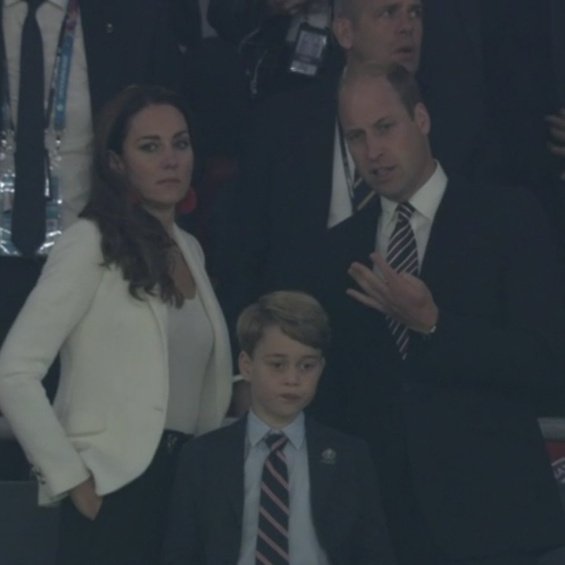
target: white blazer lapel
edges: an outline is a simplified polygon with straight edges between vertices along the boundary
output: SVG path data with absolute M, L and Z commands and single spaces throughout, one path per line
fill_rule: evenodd
M 147 301 L 158 325 L 163 349 L 167 363 L 168 368 L 168 353 L 167 330 L 166 326 L 167 318 L 166 304 L 157 296 L 148 296 Z
M 232 362 L 229 338 L 225 320 L 208 277 L 205 270 L 203 253 L 197 241 L 191 236 L 175 226 L 174 237 L 190 269 L 196 285 L 198 293 L 211 324 L 214 337 L 214 343 L 212 356 L 205 380 L 205 386 L 202 393 L 202 408 L 199 419 L 197 433 L 202 433 L 217 428 L 221 423 L 227 410 L 231 396 L 232 372 Z

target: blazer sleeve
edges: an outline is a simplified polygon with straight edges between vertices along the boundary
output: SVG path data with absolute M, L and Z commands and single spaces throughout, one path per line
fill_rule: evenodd
M 357 492 L 361 493 L 359 498 L 360 502 L 360 511 L 358 515 L 357 525 L 354 529 L 355 537 L 352 541 L 352 563 L 359 565 L 373 565 L 377 563 L 384 565 L 395 565 L 396 561 L 390 539 L 377 479 L 377 473 L 374 466 L 366 443 L 359 441 L 355 450 L 356 456 L 354 467 L 357 471 Z
M 196 446 L 198 442 L 191 442 L 186 445 L 181 452 L 171 499 L 171 507 L 167 532 L 162 553 L 161 565 L 204 565 L 203 551 L 204 539 L 200 530 L 201 525 L 202 510 L 198 505 L 198 493 L 202 493 L 204 488 L 199 455 Z
M 38 282 L 21 311 L 4 343 L 0 356 L 0 407 L 31 462 L 53 496 L 62 494 L 86 479 L 89 473 L 61 426 L 45 394 L 41 381 L 66 339 L 89 308 L 103 273 L 99 234 L 94 224 L 85 220 L 79 220 L 64 233 L 51 251 Z
M 495 252 L 498 263 L 498 279 L 494 281 L 497 305 L 491 308 L 490 317 L 483 315 L 463 315 L 439 304 L 439 322 L 437 332 L 428 340 L 419 340 L 417 353 L 412 360 L 413 366 L 419 365 L 421 375 L 428 375 L 447 385 L 466 388 L 470 386 L 495 387 L 511 394 L 516 394 L 531 401 L 546 400 L 551 391 L 562 399 L 565 387 L 564 370 L 565 311 L 563 291 L 563 271 L 558 262 L 543 212 L 533 196 L 524 190 L 513 189 L 506 192 L 505 206 L 501 206 L 498 198 L 488 205 L 499 209 L 495 214 L 499 224 L 495 231 L 497 242 Z M 477 312 L 484 312 L 485 308 L 479 301 L 488 299 L 476 292 L 473 298 L 477 303 Z

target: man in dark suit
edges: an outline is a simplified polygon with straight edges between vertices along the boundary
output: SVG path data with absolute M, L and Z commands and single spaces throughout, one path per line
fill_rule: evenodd
M 172 497 L 172 512 L 162 560 L 163 565 L 205 565 L 267 563 L 321 565 L 391 565 L 395 564 L 384 519 L 373 466 L 366 444 L 304 417 L 303 410 L 313 398 L 325 362 L 323 355 L 329 340 L 328 318 L 318 302 L 304 293 L 281 291 L 263 296 L 243 312 L 238 321 L 238 336 L 242 349 L 239 359 L 241 372 L 250 385 L 252 402 L 249 414 L 233 424 L 193 440 L 182 453 Z M 281 442 L 276 450 L 270 441 Z
M 427 137 L 432 124 L 413 78 L 400 67 L 382 68 L 370 65 L 347 74 L 340 91 L 340 120 L 359 173 L 377 196 L 371 205 L 329 232 L 324 246 L 311 260 L 309 281 L 302 284 L 317 296 L 328 309 L 334 330 L 334 345 L 327 362 L 332 377 L 323 383 L 317 415 L 337 423 L 367 440 L 378 463 L 384 503 L 393 542 L 401 565 L 451 564 L 533 565 L 544 550 L 565 544 L 565 523 L 535 414 L 548 408 L 548 398 L 563 400 L 563 330 L 565 322 L 561 288 L 562 280 L 544 218 L 534 198 L 525 191 L 475 185 L 448 175 L 433 157 Z
M 79 0 L 88 67 L 89 85 L 93 114 L 95 115 L 102 105 L 128 84 L 148 83 L 157 84 L 176 89 L 181 82 L 179 52 L 174 39 L 171 35 L 171 18 L 167 4 L 153 0 L 145 0 L 134 2 L 114 2 L 110 0 Z
M 169 27 L 170 23 L 166 4 L 152 0 L 117 2 L 110 0 L 79 0 L 79 21 L 75 32 L 68 87 L 66 99 L 66 125 L 61 144 L 60 186 L 62 194 L 62 227 L 69 225 L 76 217 L 85 203 L 90 180 L 90 170 L 93 118 L 103 105 L 127 85 L 135 83 L 153 83 L 175 88 L 180 82 L 180 56 Z M 0 343 L 2 342 L 23 303 L 36 281 L 43 264 L 43 256 L 4 256 L 3 249 L 0 253 Z M 19 98 L 20 56 L 22 29 L 27 12 L 26 2 L 18 0 L 4 0 L 0 7 L 0 42 L 4 42 L 5 56 L 0 63 L 0 82 L 9 86 L 6 90 L 14 120 Z M 59 34 L 67 9 L 67 0 L 46 0 L 37 8 L 36 19 L 41 33 L 45 68 L 49 71 L 53 66 Z M 6 478 L 16 478 L 24 466 L 22 457 L 11 453 L 18 450 L 13 442 L 0 442 L 0 451 L 11 454 L 1 458 L 13 462 L 0 470 L 0 474 Z M 56 371 L 52 371 L 46 379 L 49 394 L 53 395 L 56 384 Z M 48 145 L 53 136 L 52 119 L 44 140 Z M 44 93 L 49 91 L 51 76 L 48 71 L 45 76 Z
M 241 161 L 241 176 L 231 214 L 232 225 L 225 242 L 218 245 L 221 252 L 233 248 L 234 252 L 225 254 L 225 271 L 220 273 L 220 280 L 225 282 L 219 292 L 229 320 L 233 321 L 242 307 L 266 290 L 292 286 L 298 255 L 308 261 L 308 247 L 354 212 L 357 206 L 354 188 L 356 177 L 354 165 L 338 131 L 336 89 L 343 65 L 338 65 L 329 76 L 311 87 L 275 98 L 258 110 L 249 135 L 249 143 Z M 433 17 L 440 9 L 435 0 L 344 0 L 336 3 L 333 29 L 337 41 L 344 51 L 348 66 L 370 59 L 383 64 L 398 62 L 414 74 L 420 66 L 420 55 L 424 23 L 431 26 L 430 33 L 452 42 L 452 50 L 443 45 L 444 57 L 438 47 L 439 39 L 424 41 L 426 59 L 421 62 L 424 72 L 419 74 L 437 121 L 431 133 L 433 146 L 438 148 L 439 158 L 452 170 L 471 175 L 478 174 L 480 149 L 484 148 L 482 123 L 479 62 L 476 46 L 478 31 L 462 13 L 463 2 L 441 3 L 442 21 L 449 20 L 451 25 L 438 29 L 426 20 L 428 5 Z M 461 53 L 460 66 L 452 65 L 455 53 L 446 64 L 445 51 Z M 464 106 L 469 110 L 456 123 L 453 118 L 454 110 Z M 453 76 L 454 69 L 458 77 L 454 87 L 444 78 Z

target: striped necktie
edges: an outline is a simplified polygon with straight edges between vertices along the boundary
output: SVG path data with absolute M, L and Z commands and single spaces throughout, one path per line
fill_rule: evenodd
M 410 224 L 410 219 L 415 209 L 410 203 L 405 202 L 398 205 L 396 209 L 397 217 L 397 221 L 388 245 L 387 256 L 387 261 L 392 268 L 398 272 L 406 272 L 414 275 L 418 273 L 418 257 L 415 236 Z M 409 329 L 404 325 L 389 317 L 387 317 L 388 324 L 402 359 L 406 358 L 408 351 L 410 339 Z
M 288 476 L 286 458 L 283 450 L 288 440 L 284 434 L 269 434 L 264 440 L 270 451 L 263 466 L 259 507 L 258 534 L 256 548 L 256 565 L 289 565 L 288 541 L 289 499 Z

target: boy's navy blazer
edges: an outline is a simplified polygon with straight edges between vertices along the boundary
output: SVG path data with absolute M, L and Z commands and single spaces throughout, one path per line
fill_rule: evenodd
M 244 500 L 244 455 L 247 417 L 244 417 L 229 426 L 205 435 L 188 444 L 181 455 L 176 483 L 172 498 L 171 522 L 163 556 L 163 563 L 169 565 L 216 565 L 237 563 L 240 549 Z M 362 441 L 342 434 L 306 418 L 306 437 L 308 453 L 312 515 L 319 542 L 327 554 L 331 565 L 386 565 L 394 563 L 375 481 L 375 474 L 366 444 Z

